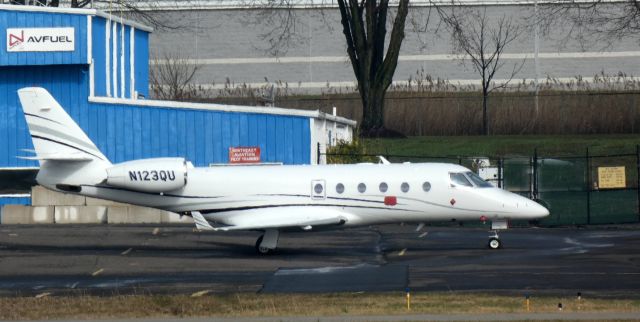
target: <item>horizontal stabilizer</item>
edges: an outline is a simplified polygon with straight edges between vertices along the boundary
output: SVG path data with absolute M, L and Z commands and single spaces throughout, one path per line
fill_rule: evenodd
M 40 154 L 37 156 L 17 156 L 18 159 L 30 160 L 43 161 L 57 161 L 80 162 L 86 162 L 94 160 L 84 155 L 77 155 L 67 154 L 63 155 L 57 154 Z

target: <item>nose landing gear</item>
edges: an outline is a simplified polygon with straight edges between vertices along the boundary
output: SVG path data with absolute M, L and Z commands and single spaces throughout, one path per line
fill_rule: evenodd
M 492 224 L 491 231 L 492 235 L 489 236 L 488 247 L 491 249 L 498 249 L 503 247 L 502 243 L 498 234 L 498 230 L 504 229 L 508 229 L 509 223 L 508 225 L 508 220 L 504 219 L 494 219 L 493 221 L 492 219 Z
M 488 246 L 489 248 L 494 249 L 498 249 L 502 247 L 502 243 L 500 239 L 497 231 L 492 231 L 493 233 L 494 234 L 489 237 Z

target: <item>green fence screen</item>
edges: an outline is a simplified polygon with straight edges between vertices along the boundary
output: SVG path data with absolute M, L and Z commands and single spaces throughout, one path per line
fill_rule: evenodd
M 499 158 L 489 158 L 490 166 L 498 168 L 499 178 L 491 180 L 496 185 L 507 190 L 538 201 L 550 210 L 550 216 L 535 224 L 544 226 L 635 223 L 640 221 L 640 197 L 638 189 L 640 161 L 640 147 L 637 153 L 616 155 L 592 155 L 586 150 L 584 155 L 567 157 L 539 156 L 535 152 L 530 156 Z M 478 172 L 479 163 L 477 157 L 455 156 L 440 157 L 436 156 L 428 156 L 384 155 L 390 162 L 441 162 L 459 164 Z M 600 178 L 599 173 L 615 167 L 615 177 L 619 186 L 611 187 L 606 186 L 607 177 Z M 376 159 L 374 155 L 359 155 L 359 159 L 371 161 Z M 519 222 L 519 226 L 524 224 Z

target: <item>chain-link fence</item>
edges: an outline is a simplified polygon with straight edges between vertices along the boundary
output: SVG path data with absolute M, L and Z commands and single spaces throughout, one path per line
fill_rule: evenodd
M 640 180 L 640 146 L 636 153 L 609 155 L 592 155 L 586 148 L 584 155 L 572 156 L 540 156 L 534 150 L 531 156 L 508 157 L 487 157 L 451 156 L 444 157 L 420 155 L 382 155 L 391 162 L 440 162 L 460 164 L 479 173 L 482 177 L 496 186 L 538 201 L 549 209 L 551 214 L 538 223 L 543 226 L 602 224 L 615 224 L 640 222 L 640 190 L 638 189 Z M 372 162 L 379 155 L 322 153 L 318 150 L 319 161 L 326 159 L 344 158 L 355 162 Z M 519 225 L 528 223 L 513 223 Z

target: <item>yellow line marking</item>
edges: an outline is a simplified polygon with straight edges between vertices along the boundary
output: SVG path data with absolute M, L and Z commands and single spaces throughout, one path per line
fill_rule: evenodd
M 43 293 L 38 294 L 34 297 L 37 298 L 41 298 L 46 297 L 52 294 L 49 292 L 45 292 Z
M 204 290 L 202 291 L 196 292 L 192 294 L 191 295 L 192 298 L 200 297 L 205 295 L 211 292 L 211 290 Z
M 92 276 L 96 276 L 102 273 L 104 270 L 102 267 L 101 269 L 100 269 L 96 271 L 91 274 Z

